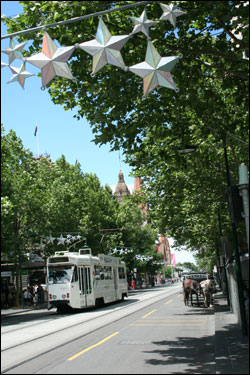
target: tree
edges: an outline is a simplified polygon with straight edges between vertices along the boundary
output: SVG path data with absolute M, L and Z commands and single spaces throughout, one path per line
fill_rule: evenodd
M 176 30 L 169 21 L 162 21 L 150 28 L 150 35 L 159 54 L 164 56 L 184 54 L 171 73 L 180 93 L 161 87 L 149 94 L 144 101 L 142 94 L 142 79 L 113 66 L 105 66 L 93 78 L 90 74 L 93 57 L 76 48 L 70 65 L 76 82 L 58 78 L 49 83 L 49 92 L 54 103 L 62 105 L 67 110 L 78 107 L 78 120 L 85 116 L 91 125 L 97 144 L 110 143 L 113 149 L 123 148 L 129 162 L 143 179 L 151 213 L 151 221 L 174 236 L 180 244 L 188 244 L 192 249 L 204 246 L 214 252 L 218 245 L 219 232 L 218 212 L 222 218 L 224 234 L 230 235 L 225 198 L 225 171 L 221 141 L 226 138 L 233 183 L 237 183 L 238 162 L 248 162 L 247 142 L 248 138 L 248 57 L 249 53 L 248 16 L 249 6 L 247 1 L 197 1 L 181 2 L 177 1 L 173 3 L 188 13 L 178 18 Z M 124 5 L 128 2 L 95 1 L 77 2 L 60 1 L 22 2 L 25 11 L 16 18 L 5 18 L 9 33 L 47 23 L 51 23 L 106 9 Z M 68 46 L 95 38 L 98 19 L 90 18 L 83 22 L 71 23 L 48 29 L 50 36 L 64 46 Z M 128 22 L 128 16 L 138 16 L 142 9 L 133 9 L 111 13 L 103 19 L 114 35 L 131 33 L 131 26 Z M 121 49 L 126 65 L 130 66 L 145 59 L 146 41 L 142 34 L 137 34 Z M 32 40 L 27 56 L 41 51 L 41 35 L 29 33 L 19 36 L 19 41 Z M 163 11 L 157 2 L 147 5 L 148 19 L 159 19 Z M 182 156 L 178 152 L 178 146 L 185 146 L 189 144 L 196 146 L 196 154 Z

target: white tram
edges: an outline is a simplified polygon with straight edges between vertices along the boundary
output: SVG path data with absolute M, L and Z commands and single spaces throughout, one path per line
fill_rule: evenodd
M 56 252 L 54 256 L 49 257 L 47 261 L 47 279 L 48 301 L 48 308 L 57 307 L 57 311 L 64 311 L 70 308 L 83 309 L 88 307 L 99 306 L 111 302 L 124 299 L 124 297 L 128 297 L 128 289 L 125 263 L 116 257 L 101 254 L 92 257 L 91 248 L 80 249 L 78 253 L 65 251 L 61 252 Z

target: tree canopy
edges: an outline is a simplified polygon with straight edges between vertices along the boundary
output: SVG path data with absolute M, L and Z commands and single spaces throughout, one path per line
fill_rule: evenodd
M 222 219 L 224 235 L 230 233 L 225 194 L 226 180 L 222 142 L 226 142 L 233 185 L 237 184 L 238 168 L 241 162 L 248 163 L 248 108 L 249 2 L 241 1 L 174 1 L 186 14 L 177 18 L 176 30 L 168 20 L 160 21 L 150 28 L 150 37 L 160 56 L 183 55 L 171 73 L 180 92 L 159 87 L 143 98 L 142 79 L 113 66 L 105 66 L 95 76 L 91 75 L 92 57 L 80 49 L 76 49 L 69 64 L 76 81 L 58 78 L 51 81 L 48 90 L 54 103 L 63 106 L 66 111 L 77 107 L 77 118 L 86 117 L 92 127 L 96 144 L 110 143 L 113 149 L 123 149 L 129 163 L 143 179 L 152 221 L 160 225 L 162 231 L 167 229 L 180 244 L 184 243 L 196 248 L 214 249 L 218 244 L 219 232 L 218 213 Z M 13 18 L 5 18 L 9 33 L 64 20 L 135 2 L 87 1 L 26 1 L 21 3 L 24 8 L 23 14 Z M 86 20 L 48 28 L 48 33 L 63 46 L 68 46 L 95 38 L 98 20 L 95 16 Z M 128 16 L 139 16 L 143 9 L 139 7 L 111 13 L 102 18 L 113 35 L 129 34 L 133 30 Z M 130 66 L 145 60 L 147 40 L 143 34 L 137 33 L 126 43 L 121 52 L 126 65 Z M 41 52 L 42 33 L 31 32 L 18 36 L 19 41 L 32 40 L 26 56 Z M 148 19 L 159 20 L 163 12 L 158 2 L 150 2 L 146 7 Z M 188 145 L 195 146 L 197 152 L 187 155 L 177 152 Z
M 2 125 L 1 161 L 1 245 L 3 258 L 16 262 L 20 254 L 23 260 L 26 254 L 36 253 L 46 257 L 56 251 L 70 249 L 74 251 L 83 246 L 85 240 L 87 245 L 91 247 L 94 255 L 101 253 L 108 253 L 117 246 L 134 249 L 126 259 L 128 269 L 143 262 L 136 260 L 136 255 L 143 254 L 151 255 L 155 260 L 160 258 L 155 251 L 155 240 L 158 232 L 149 225 L 142 226 L 144 219 L 140 209 L 132 199 L 128 199 L 118 204 L 109 186 L 101 186 L 99 179 L 96 175 L 82 172 L 79 163 L 73 166 L 68 163 L 63 155 L 54 163 L 48 158 L 35 159 L 30 151 L 25 149 L 13 130 L 6 134 Z M 68 235 L 79 234 L 82 240 L 77 243 L 68 244 L 55 241 L 63 233 L 64 238 Z M 53 240 L 49 241 L 50 235 Z

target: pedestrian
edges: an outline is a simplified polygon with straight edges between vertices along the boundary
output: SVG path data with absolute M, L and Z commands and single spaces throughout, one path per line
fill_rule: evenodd
M 27 289 L 24 289 L 23 294 L 24 301 L 24 305 L 28 305 L 29 303 L 29 293 Z
M 36 306 L 38 302 L 38 293 L 36 289 L 33 299 L 34 306 Z
M 39 303 L 43 303 L 43 298 L 44 300 L 43 295 L 43 291 L 44 293 L 43 288 L 41 285 L 42 284 L 39 284 L 37 290 L 38 297 L 38 301 Z
M 4 307 L 7 308 L 8 308 L 9 304 L 9 287 L 7 283 L 8 282 L 4 283 Z

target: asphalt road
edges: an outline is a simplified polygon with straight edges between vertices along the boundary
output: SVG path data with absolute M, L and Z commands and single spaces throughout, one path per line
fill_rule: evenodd
M 103 308 L 78 314 L 64 315 L 59 315 L 52 311 L 38 311 L 7 318 L 3 322 L 4 326 L 2 332 L 2 373 L 13 374 L 112 374 L 170 374 L 191 373 L 208 374 L 215 373 L 214 344 L 214 315 L 213 306 L 208 309 L 196 307 L 184 307 L 181 284 L 173 286 L 162 288 L 156 288 L 146 292 L 132 293 L 127 301 L 123 303 L 110 305 Z

